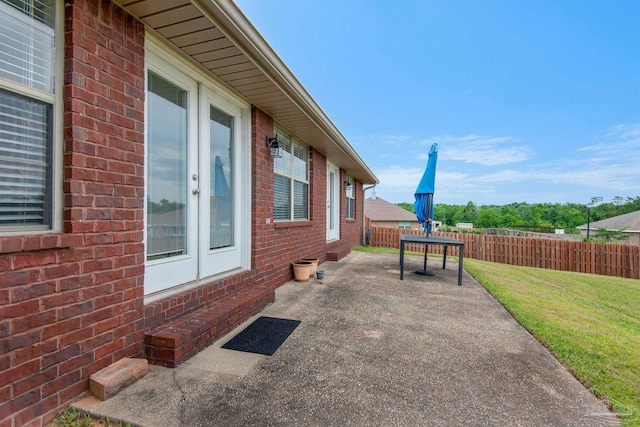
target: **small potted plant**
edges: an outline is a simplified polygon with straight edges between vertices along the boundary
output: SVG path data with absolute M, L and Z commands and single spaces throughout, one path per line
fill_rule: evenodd
M 307 261 L 312 263 L 313 265 L 310 275 L 313 276 L 316 274 L 317 268 L 319 261 L 319 259 L 317 258 L 302 258 L 301 261 Z
M 311 276 L 311 271 L 313 267 L 313 263 L 308 261 L 294 261 L 292 264 L 294 276 L 294 279 L 299 282 L 306 282 Z

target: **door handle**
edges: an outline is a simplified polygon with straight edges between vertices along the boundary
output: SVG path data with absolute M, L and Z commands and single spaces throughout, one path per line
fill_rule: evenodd
M 196 188 L 192 189 L 192 194 L 194 195 L 198 195 L 200 194 L 200 190 L 199 188 Z

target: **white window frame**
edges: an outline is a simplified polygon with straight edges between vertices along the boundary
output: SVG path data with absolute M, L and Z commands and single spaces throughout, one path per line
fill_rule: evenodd
M 35 234 L 58 232 L 62 232 L 62 217 L 63 195 L 62 187 L 63 165 L 63 103 L 62 99 L 64 52 L 64 5 L 62 1 L 54 0 L 55 16 L 53 35 L 54 39 L 53 68 L 54 75 L 52 92 L 45 91 L 4 77 L 0 77 L 0 89 L 20 97 L 44 103 L 51 106 L 51 128 L 49 146 L 50 154 L 49 158 L 48 173 L 50 179 L 49 192 L 46 196 L 50 203 L 48 220 L 49 224 L 43 225 L 10 225 L 0 226 L 0 235 Z M 0 7 L 13 16 L 22 12 L 5 3 L 0 3 Z M 26 23 L 33 20 L 23 13 L 18 19 Z M 46 25 L 36 20 L 35 27 L 45 26 Z
M 350 189 L 345 190 L 346 196 L 345 194 L 346 202 L 346 213 L 345 215 L 347 220 L 352 220 L 356 219 L 355 189 L 355 179 L 347 174 L 346 181 L 351 185 Z
M 404 230 L 411 230 L 411 222 L 409 221 L 399 221 L 398 224 L 398 228 Z
M 309 174 L 310 152 L 310 147 L 305 144 L 276 124 L 274 127 L 274 133 L 285 145 L 284 151 L 290 154 L 290 163 L 286 166 L 282 159 L 274 158 L 274 209 L 273 213 L 275 222 L 306 221 L 310 221 L 310 187 Z M 288 218 L 276 218 L 275 204 L 277 187 L 275 185 L 275 175 L 283 177 L 289 180 L 289 214 Z M 306 202 L 306 211 L 304 217 L 295 218 L 295 198 L 294 194 L 296 182 L 306 185 L 306 191 L 304 195 Z M 306 151 L 305 168 L 305 175 L 306 179 L 302 179 L 295 174 L 295 161 L 296 157 L 294 154 L 296 146 Z M 290 144 L 290 152 L 286 149 L 286 143 Z

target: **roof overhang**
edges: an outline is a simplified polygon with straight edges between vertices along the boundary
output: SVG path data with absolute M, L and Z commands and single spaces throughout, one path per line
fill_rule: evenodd
M 378 184 L 378 179 L 326 114 L 233 1 L 229 0 L 112 0 L 145 25 L 146 30 L 156 36 L 217 80 L 254 105 L 268 114 L 306 143 L 322 153 L 334 163 L 364 184 Z

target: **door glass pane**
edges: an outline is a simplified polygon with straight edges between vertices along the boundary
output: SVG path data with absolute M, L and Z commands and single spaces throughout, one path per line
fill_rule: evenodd
M 233 246 L 234 242 L 233 229 L 234 206 L 233 187 L 233 131 L 234 117 L 227 114 L 211 106 L 210 111 L 210 163 L 209 167 L 210 183 L 210 233 L 209 248 L 214 249 Z
M 335 220 L 334 215 L 335 209 L 334 205 L 335 201 L 335 174 L 332 172 L 330 172 L 329 177 L 329 203 L 330 207 L 329 212 L 329 229 L 334 231 L 335 227 Z
M 148 74 L 148 122 L 147 155 L 148 161 L 147 174 L 147 256 L 149 260 L 187 254 L 187 148 L 188 144 L 187 129 L 187 92 L 152 72 Z

